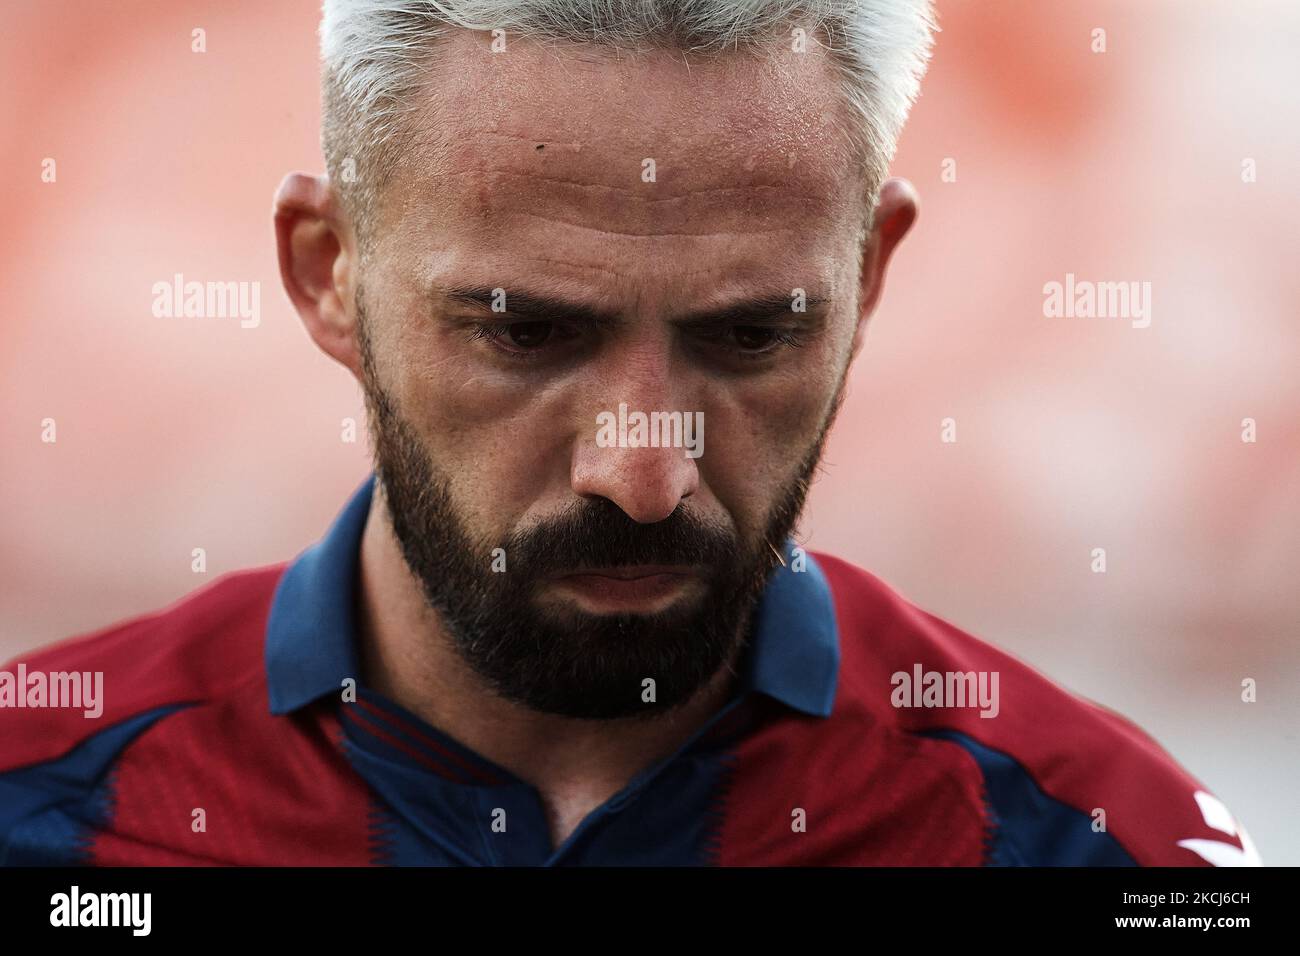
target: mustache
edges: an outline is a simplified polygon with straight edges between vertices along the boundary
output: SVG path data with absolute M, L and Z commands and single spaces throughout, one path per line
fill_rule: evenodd
M 680 506 L 662 521 L 646 524 L 636 522 L 608 499 L 595 498 L 576 503 L 557 516 L 513 533 L 502 546 L 511 565 L 534 578 L 565 571 L 632 565 L 687 565 L 720 568 L 741 558 L 738 538 L 732 529 L 707 522 Z

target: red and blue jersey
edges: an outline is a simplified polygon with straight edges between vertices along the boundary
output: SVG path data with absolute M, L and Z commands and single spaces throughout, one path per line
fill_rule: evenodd
M 14 865 L 1194 865 L 1258 862 L 1249 838 L 1223 806 L 1132 722 L 1060 688 L 1023 663 L 906 602 L 875 577 L 834 557 L 788 550 L 758 605 L 733 697 L 673 755 L 639 772 L 622 790 L 589 814 L 560 847 L 552 846 L 544 805 L 533 787 L 364 685 L 344 693 L 359 676 L 354 613 L 359 545 L 373 491 L 373 475 L 356 493 L 323 539 L 289 564 L 225 575 L 169 608 L 26 656 L 26 672 L 103 672 L 102 715 L 91 719 L 80 708 L 0 708 L 0 863 Z M 924 706 L 898 690 L 898 674 L 998 674 L 998 714 L 946 700 Z

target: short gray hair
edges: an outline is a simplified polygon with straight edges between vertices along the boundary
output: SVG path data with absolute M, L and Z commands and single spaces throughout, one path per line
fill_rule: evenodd
M 365 243 L 366 222 L 409 132 L 405 120 L 437 48 L 436 41 L 450 29 L 503 30 L 510 37 L 572 41 L 625 49 L 664 47 L 705 54 L 760 44 L 798 26 L 827 46 L 841 75 L 854 126 L 845 132 L 864 164 L 871 201 L 883 180 L 928 61 L 935 24 L 930 0 L 324 0 L 321 33 L 323 112 L 322 143 L 330 176 Z

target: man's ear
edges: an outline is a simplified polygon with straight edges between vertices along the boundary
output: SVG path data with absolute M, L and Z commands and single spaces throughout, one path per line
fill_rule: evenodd
M 918 213 L 918 198 L 914 187 L 905 179 L 891 178 L 882 185 L 873 215 L 871 231 L 863 245 L 859 276 L 859 286 L 857 323 L 852 346 L 852 357 L 856 357 L 862 345 L 868 320 L 878 304 L 882 291 L 887 265 L 896 247 L 912 226 Z
M 312 339 L 326 353 L 351 370 L 360 381 L 362 375 L 360 355 L 357 344 L 353 298 L 355 287 L 355 244 L 351 228 L 343 218 L 326 177 L 291 172 L 281 183 L 275 198 L 274 221 L 282 283 Z

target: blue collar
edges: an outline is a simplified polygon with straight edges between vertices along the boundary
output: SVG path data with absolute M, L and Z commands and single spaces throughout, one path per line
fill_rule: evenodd
M 355 635 L 355 603 L 360 541 L 370 508 L 374 482 L 373 473 L 357 490 L 322 540 L 305 551 L 286 569 L 276 589 L 267 624 L 266 663 L 271 713 L 281 715 L 298 709 L 329 693 L 340 693 L 344 678 L 355 678 L 360 685 Z M 752 647 L 741 674 L 742 687 L 763 693 L 809 715 L 825 717 L 830 714 L 837 684 L 840 654 L 833 600 L 825 576 L 809 554 L 800 555 L 803 572 L 795 571 L 794 541 L 786 541 L 785 566 L 775 571 L 758 607 Z

